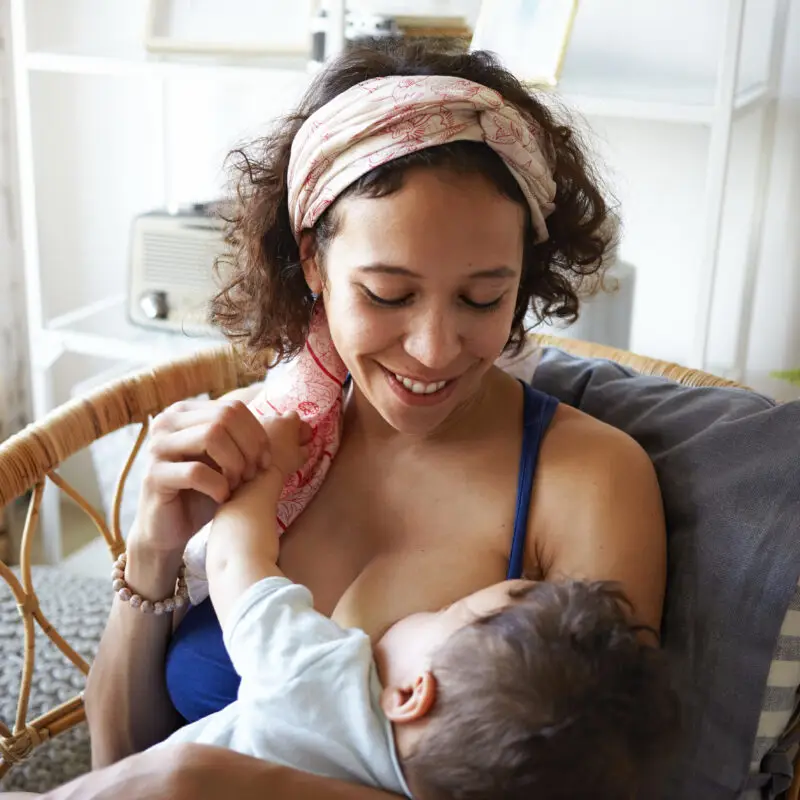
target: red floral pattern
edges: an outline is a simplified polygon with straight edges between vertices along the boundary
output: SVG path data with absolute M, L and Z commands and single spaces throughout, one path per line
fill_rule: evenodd
M 293 144 L 288 174 L 290 211 L 295 236 L 313 225 L 326 208 L 353 182 L 377 166 L 419 150 L 457 140 L 483 141 L 499 154 L 518 182 L 530 206 L 534 228 L 540 241 L 547 238 L 546 218 L 554 209 L 555 185 L 552 175 L 552 149 L 539 125 L 525 119 L 516 108 L 507 104 L 499 93 L 479 84 L 447 76 L 395 76 L 365 81 L 344 92 L 313 114 L 300 129 Z
M 302 419 L 310 424 L 314 432 L 309 448 L 309 457 L 305 465 L 286 482 L 278 509 L 278 519 L 282 529 L 288 527 L 310 501 L 325 478 L 331 461 L 338 449 L 340 434 L 340 413 L 342 406 L 342 390 L 348 372 L 332 342 L 322 302 L 318 303 L 313 313 L 305 348 L 294 360 L 283 366 L 273 379 L 268 375 L 263 392 L 250 404 L 252 409 L 265 416 L 292 411 L 296 411 Z

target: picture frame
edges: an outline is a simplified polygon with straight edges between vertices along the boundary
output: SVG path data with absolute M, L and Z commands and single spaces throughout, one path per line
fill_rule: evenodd
M 469 50 L 486 50 L 496 53 L 508 69 L 527 85 L 534 87 L 553 88 L 558 84 L 572 31 L 578 10 L 579 0 L 482 0 Z
M 316 0 L 301 0 L 293 3 L 289 12 L 285 0 L 264 0 L 256 6 L 250 4 L 242 7 L 242 14 L 237 14 L 236 0 L 226 0 L 224 7 L 216 0 L 146 0 L 143 45 L 148 53 L 158 55 L 216 56 L 238 59 L 270 57 L 292 59 L 304 59 L 310 57 L 310 26 L 312 14 L 316 7 Z M 258 19 L 244 18 L 245 10 L 251 14 L 254 8 L 258 9 Z M 224 8 L 224 15 L 219 14 L 220 8 Z M 280 20 L 276 25 L 271 19 Z M 268 31 L 274 35 L 264 35 Z

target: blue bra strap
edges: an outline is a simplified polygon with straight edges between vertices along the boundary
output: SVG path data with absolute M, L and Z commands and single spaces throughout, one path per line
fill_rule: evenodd
M 522 577 L 529 509 L 535 473 L 542 440 L 556 410 L 558 402 L 555 398 L 533 389 L 529 384 L 522 382 L 523 390 L 523 435 L 519 471 L 515 517 L 512 542 L 506 579 L 517 579 Z

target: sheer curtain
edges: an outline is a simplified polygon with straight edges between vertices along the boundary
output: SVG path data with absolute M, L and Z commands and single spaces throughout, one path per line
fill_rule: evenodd
M 0 71 L 0 441 L 24 426 L 27 407 L 27 353 L 24 288 L 14 187 L 14 173 L 10 74 L 6 31 L 0 28 L 0 63 L 2 67 Z
M 14 191 L 14 176 L 11 93 L 7 30 L 3 27 L 6 17 L 0 20 L 0 442 L 25 425 L 27 412 L 28 362 L 24 308 L 25 304 L 22 266 Z M 7 515 L 0 506 L 0 559 L 8 561 L 11 549 L 10 534 L 7 527 Z

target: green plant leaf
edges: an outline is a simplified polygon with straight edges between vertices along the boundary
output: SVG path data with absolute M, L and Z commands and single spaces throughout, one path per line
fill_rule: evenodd
M 776 371 L 771 373 L 771 376 L 788 382 L 794 385 L 800 385 L 800 369 L 793 369 L 795 370 L 781 371 Z

